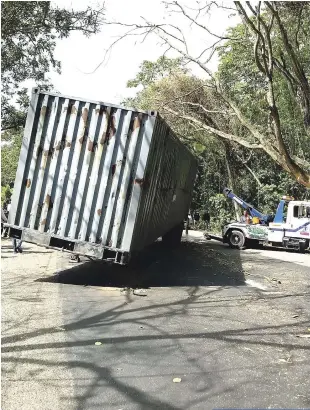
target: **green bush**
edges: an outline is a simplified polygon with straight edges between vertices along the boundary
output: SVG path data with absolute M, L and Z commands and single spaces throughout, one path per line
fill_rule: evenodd
M 5 185 L 7 186 L 1 186 L 1 206 L 3 206 L 4 202 L 9 201 L 12 195 L 12 190 L 9 185 Z

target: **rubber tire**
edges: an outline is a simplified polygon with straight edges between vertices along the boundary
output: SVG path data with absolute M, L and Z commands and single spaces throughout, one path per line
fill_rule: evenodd
M 307 243 L 299 243 L 299 253 L 305 253 L 307 245 Z
M 234 249 L 238 249 L 241 250 L 245 245 L 246 239 L 244 235 L 241 231 L 233 230 L 230 234 L 228 240 L 229 246 Z M 237 236 L 239 239 L 239 243 L 236 243 L 232 242 L 232 240 L 234 236 Z
M 163 244 L 169 246 L 169 247 L 173 247 L 178 246 L 181 242 L 182 235 L 183 231 L 183 222 L 172 228 L 172 229 L 162 236 L 162 240 Z

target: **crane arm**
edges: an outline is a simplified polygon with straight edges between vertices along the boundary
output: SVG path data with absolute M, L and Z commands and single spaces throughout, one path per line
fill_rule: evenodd
M 253 217 L 257 217 L 262 221 L 267 222 L 268 218 L 268 216 L 263 214 L 259 211 L 254 208 L 254 207 L 243 200 L 233 193 L 231 189 L 227 188 L 225 188 L 224 187 L 223 194 L 237 203 L 243 208 L 249 212 L 252 218 Z

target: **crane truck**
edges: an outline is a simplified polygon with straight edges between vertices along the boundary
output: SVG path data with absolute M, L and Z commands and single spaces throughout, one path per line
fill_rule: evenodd
M 275 216 L 264 214 L 256 209 L 251 205 L 233 193 L 231 189 L 225 188 L 223 191 L 224 195 L 233 200 L 249 213 L 252 219 L 252 223 L 247 223 L 235 221 L 225 225 L 222 232 L 222 241 L 229 244 L 231 248 L 241 249 L 248 247 L 255 247 L 258 245 L 268 245 L 282 247 L 296 250 L 300 252 L 305 252 L 310 247 L 310 201 L 296 201 L 294 198 L 286 196 L 281 199 L 278 205 Z M 212 235 L 206 234 L 207 239 L 213 238 L 218 240 L 218 237 L 213 237 Z

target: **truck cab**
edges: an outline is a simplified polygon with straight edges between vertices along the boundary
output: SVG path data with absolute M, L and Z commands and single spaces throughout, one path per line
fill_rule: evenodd
M 310 235 L 310 201 L 300 201 L 288 200 L 285 198 L 280 202 L 273 222 L 269 223 L 268 240 L 269 243 L 280 245 L 286 248 L 296 249 L 300 251 L 303 251 L 309 247 Z

